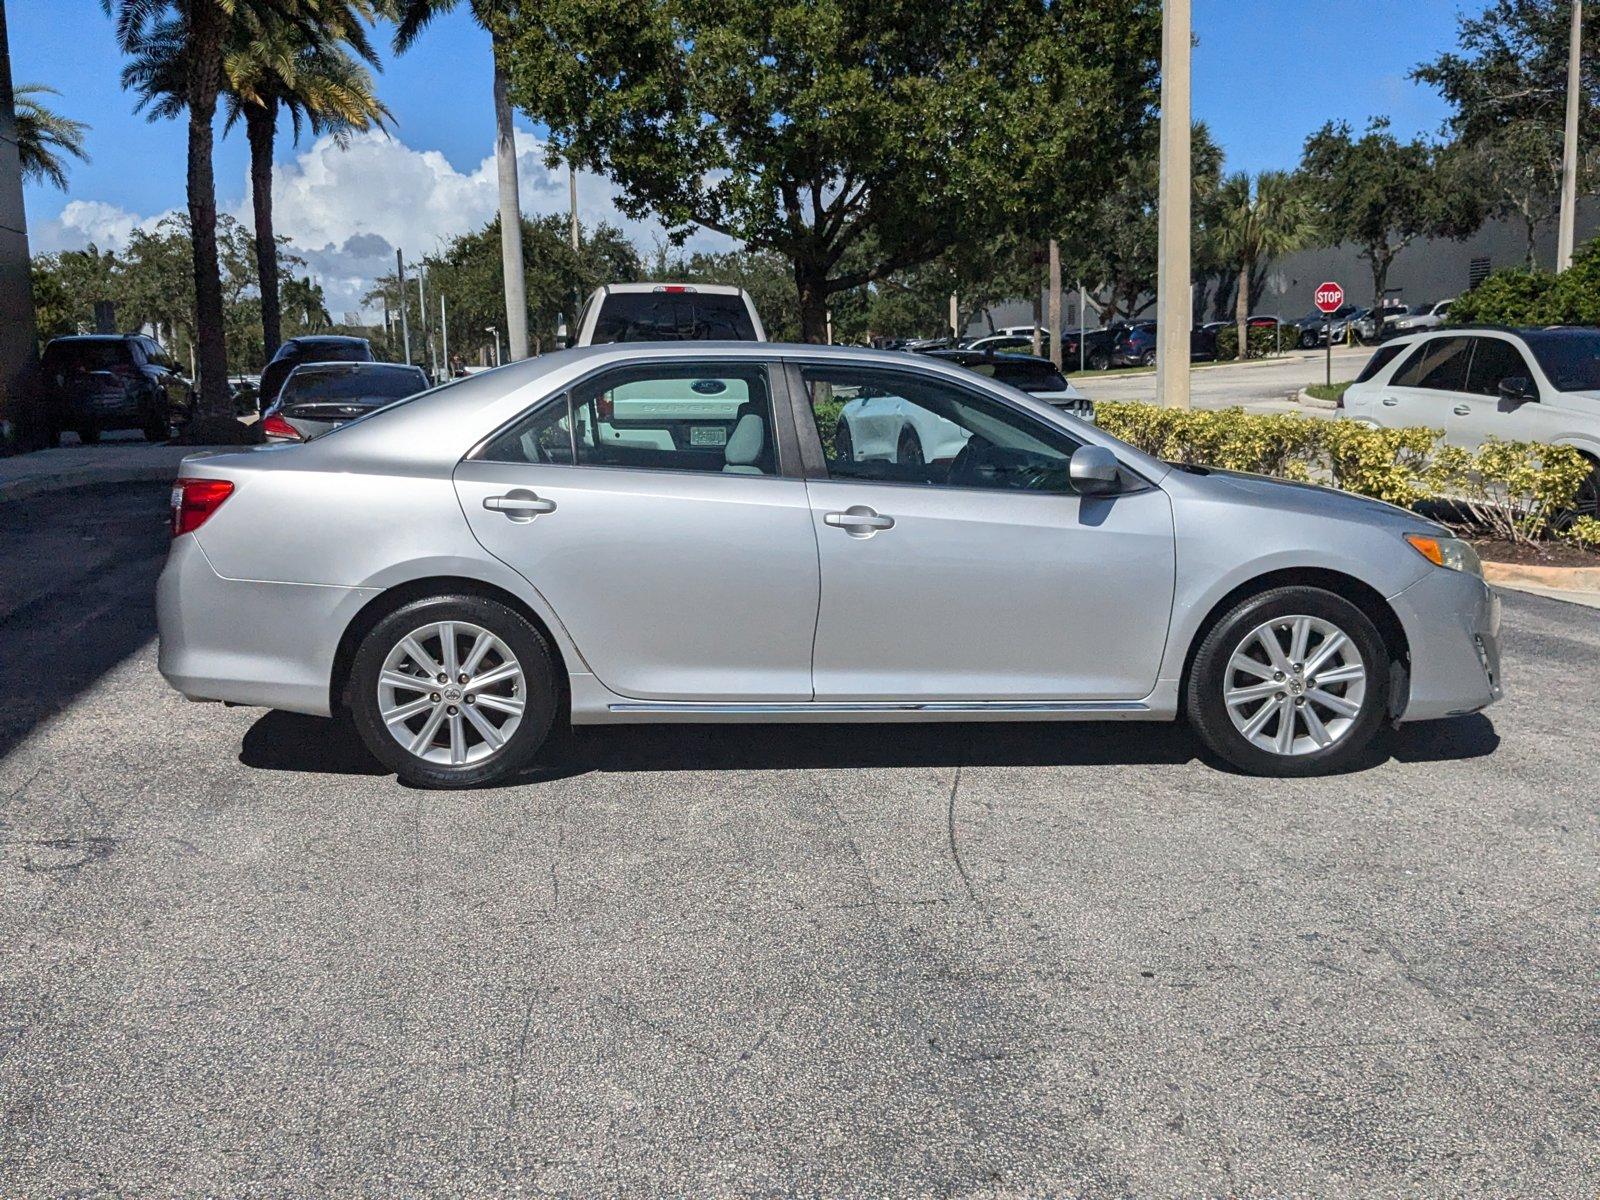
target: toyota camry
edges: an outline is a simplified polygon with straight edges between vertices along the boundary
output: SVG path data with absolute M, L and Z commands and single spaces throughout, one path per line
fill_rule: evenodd
M 408 783 L 453 788 L 505 778 L 536 757 L 555 723 L 1188 720 L 1216 756 L 1251 774 L 1310 775 L 1358 764 L 1387 725 L 1477 711 L 1501 696 L 1497 605 L 1470 546 L 1413 513 L 1334 490 L 1159 461 L 1020 391 L 931 358 L 832 347 L 695 342 L 579 348 L 519 362 L 406 398 L 308 441 L 189 457 L 172 491 L 172 549 L 159 585 L 160 671 L 186 697 L 349 718 L 372 753 Z M 913 455 L 868 420 L 881 410 L 932 431 Z

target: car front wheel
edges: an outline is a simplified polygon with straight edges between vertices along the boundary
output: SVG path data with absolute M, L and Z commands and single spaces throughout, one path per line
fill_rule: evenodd
M 1384 725 L 1391 663 L 1382 637 L 1366 614 L 1345 598 L 1318 588 L 1296 586 L 1271 590 L 1240 602 L 1210 630 L 1195 656 L 1185 696 L 1189 720 L 1212 751 L 1248 774 L 1282 777 L 1320 775 L 1344 769 L 1359 761 Z
M 461 788 L 501 781 L 525 765 L 546 741 L 557 706 L 558 688 L 551 653 L 541 633 L 521 614 L 494 599 L 457 594 L 411 602 L 380 620 L 362 641 L 353 664 L 347 697 L 354 723 L 369 751 L 404 782 L 425 788 Z

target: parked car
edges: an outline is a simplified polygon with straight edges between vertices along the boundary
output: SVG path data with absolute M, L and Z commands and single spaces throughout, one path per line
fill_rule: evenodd
M 1473 327 L 1399 336 L 1381 346 L 1343 397 L 1341 417 L 1380 427 L 1421 426 L 1443 430 L 1446 443 L 1474 449 L 1490 438 L 1568 445 L 1582 452 L 1593 467 L 1577 501 L 1579 515 L 1595 515 L 1600 488 L 1600 330 L 1573 328 L 1524 329 Z
M 1080 332 L 1072 328 L 1063 333 L 1063 364 L 1070 370 L 1078 369 L 1080 361 L 1084 369 L 1103 370 L 1111 366 L 1113 343 L 1122 326 L 1115 325 L 1096 329 L 1086 329 L 1081 333 L 1082 349 L 1080 354 Z
M 260 398 L 261 376 L 256 374 L 242 374 L 229 377 L 228 385 L 236 416 L 260 415 Z
M 319 362 L 302 364 L 294 369 L 285 381 L 274 404 L 262 417 L 262 431 L 268 441 L 307 441 L 392 402 L 425 390 L 430 385 L 426 373 L 418 366 L 372 362 Z
M 73 430 L 86 445 L 96 443 L 104 430 L 140 429 L 148 441 L 164 441 L 191 418 L 194 408 L 194 390 L 178 365 L 151 336 L 129 335 L 79 335 L 54 338 L 46 345 L 41 360 L 50 442 L 56 444 L 62 431 Z
M 266 412 L 276 401 L 284 382 L 296 367 L 309 362 L 373 362 L 374 358 L 369 341 L 364 338 L 333 335 L 304 335 L 283 342 L 261 375 L 257 402 L 262 413 Z
M 1497 606 L 1469 546 L 1415 514 L 1335 490 L 1158 461 L 1065 413 L 948 361 L 848 348 L 721 343 L 599 347 L 546 355 L 421 393 L 305 443 L 188 458 L 173 489 L 171 550 L 158 587 L 161 673 L 184 696 L 321 715 L 347 712 L 372 754 L 407 782 L 453 788 L 504 779 L 537 756 L 558 716 L 576 723 L 1188 719 L 1215 754 L 1253 774 L 1306 776 L 1358 763 L 1385 724 L 1476 711 L 1501 696 Z M 726 439 L 677 438 L 642 447 L 599 437 L 623 387 L 646 387 L 693 409 L 706 382 L 747 396 Z M 871 446 L 867 428 L 842 448 L 836 432 L 851 404 L 917 411 L 941 433 L 917 461 Z M 669 433 L 675 407 L 663 401 L 655 419 Z
M 1395 322 L 1411 314 L 1412 310 L 1398 299 L 1385 299 L 1380 314 L 1370 308 L 1366 309 L 1361 316 L 1353 321 L 1355 339 L 1365 344 L 1375 344 L 1390 335 Z
M 1440 327 L 1448 316 L 1453 298 L 1416 306 L 1406 314 L 1395 318 L 1390 324 L 1390 333 L 1402 333 L 1417 332 Z
M 1353 316 L 1358 316 L 1363 310 L 1356 304 L 1345 304 L 1333 313 L 1326 315 L 1316 310 L 1296 321 L 1287 323 L 1285 328 L 1292 327 L 1298 330 L 1298 344 L 1303 350 L 1327 344 L 1327 329 L 1330 323 L 1338 324 L 1342 330 L 1342 324 Z
M 640 282 L 604 284 L 593 292 L 579 315 L 574 346 L 587 346 L 617 342 L 707 340 L 766 341 L 765 332 L 750 295 L 741 289 L 729 285 Z
M 1024 332 L 1001 332 L 965 341 L 961 348 L 982 352 L 1013 352 L 1031 353 L 1033 342 L 1031 326 Z M 1048 355 L 1050 341 L 1048 331 L 1041 331 L 1040 339 L 1041 351 Z M 920 350 L 952 348 L 946 339 L 942 345 L 915 346 L 910 348 Z
M 1154 366 L 1157 356 L 1157 324 L 1150 321 L 1118 327 L 1111 342 L 1110 366 Z M 1212 359 L 1216 354 L 1216 335 L 1202 326 L 1190 329 L 1190 361 Z
M 1094 421 L 1094 403 L 1070 382 L 1047 358 L 1018 353 L 975 351 L 970 349 L 935 352 L 931 357 L 956 364 L 1000 383 L 1017 389 L 1056 408 L 1088 421 Z

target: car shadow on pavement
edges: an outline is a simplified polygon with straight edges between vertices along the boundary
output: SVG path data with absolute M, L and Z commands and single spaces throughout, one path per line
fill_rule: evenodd
M 1184 724 L 1136 722 L 912 723 L 908 724 L 676 724 L 559 728 L 536 763 L 498 786 L 515 786 L 598 773 L 685 771 L 861 769 L 892 767 L 1178 765 L 1197 760 L 1225 771 Z M 385 775 L 384 768 L 367 753 L 350 723 L 275 711 L 263 715 L 245 734 L 238 761 L 253 769 L 359 775 Z M 1487 717 L 1476 715 L 1402 727 L 1353 770 L 1365 770 L 1390 760 L 1409 763 L 1475 758 L 1491 753 L 1500 741 Z

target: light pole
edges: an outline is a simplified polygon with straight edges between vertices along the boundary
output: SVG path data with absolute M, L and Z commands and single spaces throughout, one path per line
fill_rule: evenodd
M 1162 49 L 1159 184 L 1158 205 L 1157 370 L 1156 387 L 1159 404 L 1184 409 L 1190 408 L 1190 334 L 1192 323 L 1191 260 L 1191 111 L 1190 96 L 1191 0 L 1164 0 L 1162 11 Z
M 1563 271 L 1571 266 L 1575 245 L 1575 236 L 1578 160 L 1579 107 L 1581 86 L 1582 0 L 1573 0 L 1571 18 L 1560 209 L 1558 229 L 1556 270 Z
M 409 334 L 408 307 L 406 292 L 406 283 L 403 252 L 396 248 L 398 291 L 403 344 L 404 362 L 411 366 L 411 354 Z

